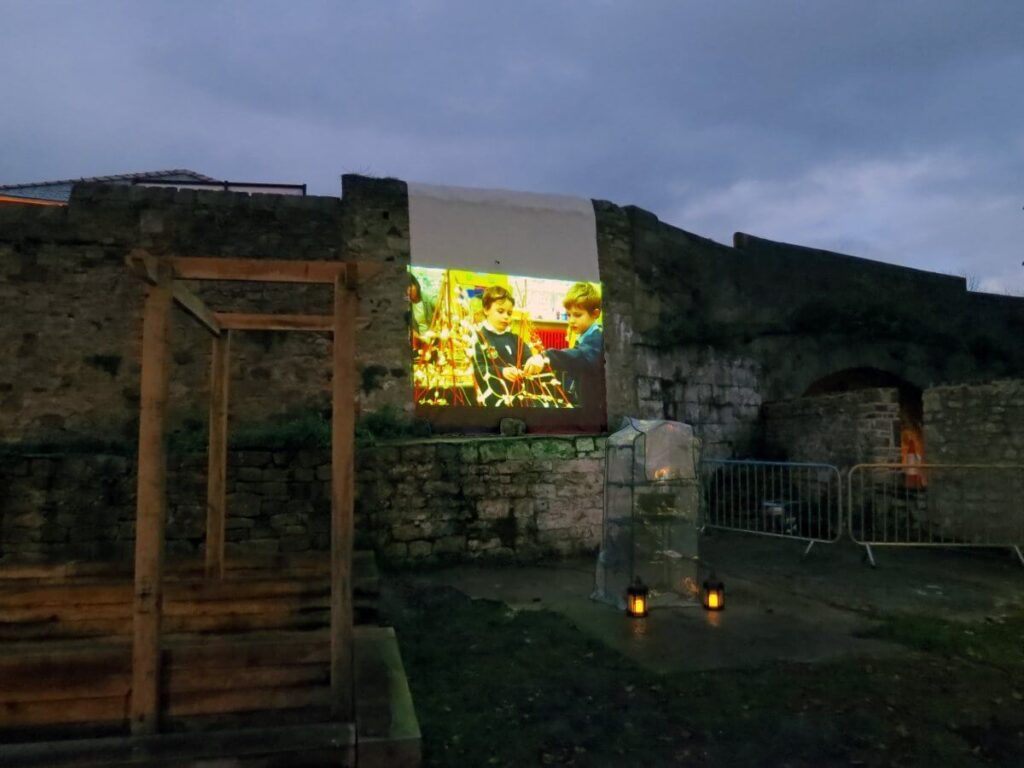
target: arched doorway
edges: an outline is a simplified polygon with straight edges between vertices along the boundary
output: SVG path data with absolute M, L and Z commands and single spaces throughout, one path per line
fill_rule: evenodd
M 921 388 L 895 374 L 879 369 L 867 367 L 847 369 L 829 374 L 812 383 L 802 395 L 808 397 L 849 392 L 867 389 L 897 389 L 899 398 L 899 462 L 911 466 L 925 462 L 925 447 L 923 429 L 923 405 Z M 922 487 L 925 482 L 924 475 L 916 470 L 908 470 L 906 474 L 908 487 Z

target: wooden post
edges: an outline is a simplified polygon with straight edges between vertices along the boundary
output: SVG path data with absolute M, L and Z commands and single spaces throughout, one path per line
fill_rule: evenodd
M 162 574 L 166 504 L 165 420 L 168 386 L 169 316 L 172 305 L 171 282 L 164 276 L 154 285 L 149 286 L 144 311 L 142 344 L 141 397 L 138 456 L 137 511 L 136 515 L 131 709 L 131 729 L 133 734 L 150 734 L 156 732 L 158 724 L 160 661 L 160 630 L 162 603 Z
M 224 552 L 226 507 L 227 433 L 230 369 L 230 331 L 224 330 L 221 336 L 212 338 L 210 386 L 207 507 L 205 554 L 205 572 L 208 579 L 224 579 Z
M 354 469 L 355 373 L 355 327 L 357 308 L 355 264 L 335 280 L 332 379 L 331 583 L 331 665 L 332 715 L 342 721 L 354 721 L 353 680 L 353 627 L 352 582 Z

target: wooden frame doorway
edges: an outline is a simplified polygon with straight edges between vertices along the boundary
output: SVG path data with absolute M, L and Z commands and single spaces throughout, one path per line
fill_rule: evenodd
M 148 283 L 143 320 L 134 585 L 130 719 L 132 734 L 153 734 L 159 729 L 163 559 L 166 513 L 166 412 L 169 374 L 170 310 L 177 303 L 212 335 L 205 572 L 208 579 L 223 578 L 226 505 L 227 427 L 230 338 L 232 331 L 259 330 L 332 332 L 331 518 L 330 535 L 331 579 L 330 620 L 332 717 L 343 722 L 354 721 L 352 573 L 353 534 L 355 379 L 355 329 L 357 313 L 357 286 L 383 270 L 383 265 L 360 262 L 269 260 L 241 258 L 158 256 L 137 248 L 126 257 L 129 268 Z M 202 280 L 331 284 L 334 291 L 332 315 L 274 315 L 213 312 L 181 280 Z

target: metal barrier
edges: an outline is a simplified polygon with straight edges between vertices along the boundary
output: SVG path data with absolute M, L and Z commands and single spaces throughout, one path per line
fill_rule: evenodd
M 865 547 L 868 559 L 874 567 L 873 546 L 1009 547 L 1024 565 L 1024 470 L 1023 465 L 883 464 L 861 464 L 850 468 L 847 479 L 849 535 L 854 542 Z
M 807 541 L 806 555 L 816 542 L 835 543 L 843 534 L 841 478 L 838 468 L 831 464 L 740 460 L 706 460 L 701 463 L 701 471 L 704 507 L 704 527 L 741 531 L 755 534 Z

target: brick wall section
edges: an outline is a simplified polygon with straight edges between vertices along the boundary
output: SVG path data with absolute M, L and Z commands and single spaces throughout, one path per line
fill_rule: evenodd
M 483 557 L 529 560 L 546 554 L 587 552 L 598 545 L 603 507 L 604 441 L 600 437 L 542 438 L 444 440 L 383 445 L 361 451 L 358 459 L 356 528 L 360 545 L 374 546 L 391 561 L 456 560 Z M 0 463 L 0 562 L 84 560 L 120 560 L 130 558 L 134 536 L 136 471 L 133 458 L 111 455 L 52 455 L 5 456 Z M 229 556 L 328 550 L 330 451 L 246 451 L 229 452 L 227 546 Z M 171 457 L 168 463 L 167 552 L 173 556 L 200 556 L 205 526 L 206 458 L 197 454 Z
M 893 388 L 855 390 L 844 393 L 803 398 L 764 404 L 763 411 L 767 455 L 795 461 L 832 463 L 842 468 L 862 463 L 899 461 L 899 392 Z

